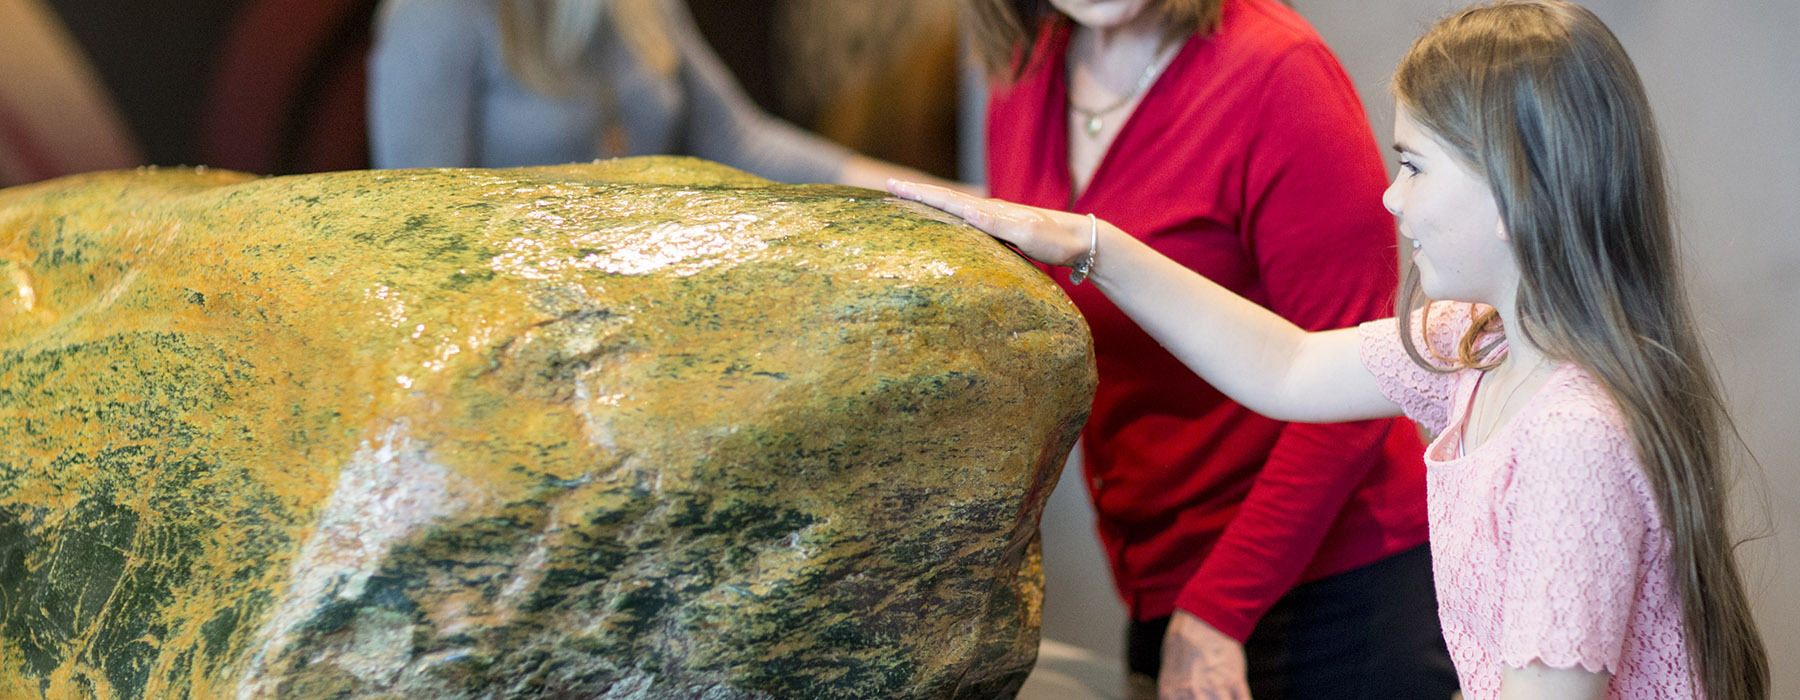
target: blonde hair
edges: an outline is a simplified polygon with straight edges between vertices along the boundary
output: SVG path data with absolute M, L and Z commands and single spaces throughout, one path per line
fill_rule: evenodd
M 546 95 L 566 95 L 583 77 L 582 63 L 596 36 L 609 21 L 635 56 L 655 74 L 672 77 L 679 66 L 679 58 L 664 17 L 655 0 L 496 0 L 502 51 L 508 70 L 530 89 Z
M 1395 72 L 1391 90 L 1416 119 L 1489 183 L 1520 270 L 1516 320 L 1508 320 L 1507 331 L 1522 333 L 1551 357 L 1575 363 L 1593 375 L 1624 415 L 1672 543 L 1671 560 L 1681 600 L 1685 640 L 1697 684 L 1709 700 L 1760 700 L 1768 695 L 1769 671 L 1765 648 L 1756 629 L 1728 532 L 1724 448 L 1728 420 L 1680 281 L 1663 159 L 1647 96 L 1630 58 L 1612 33 L 1590 11 L 1563 0 L 1508 0 L 1465 10 L 1440 22 L 1415 42 Z M 1410 311 L 1425 304 L 1416 269 L 1408 264 L 1400 293 L 1398 323 L 1409 352 L 1422 366 L 1432 367 L 1412 344 Z M 1472 365 L 1473 338 L 1487 323 L 1481 318 L 1462 342 L 1461 365 Z
M 963 0 L 961 7 L 963 20 L 970 29 L 974 47 L 990 74 L 1001 80 L 1016 80 L 1033 65 L 1034 34 L 1045 21 L 1071 21 L 1046 0 Z M 1224 0 L 1152 0 L 1146 11 L 1162 13 L 1167 25 L 1169 38 L 1213 32 L 1219 23 Z

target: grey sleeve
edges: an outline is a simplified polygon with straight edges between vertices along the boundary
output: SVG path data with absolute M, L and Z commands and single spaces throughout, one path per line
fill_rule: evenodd
M 468 167 L 478 166 L 479 110 L 484 53 L 488 50 L 484 25 L 494 21 L 483 0 L 384 0 L 377 13 L 374 42 L 368 61 L 368 121 L 372 165 L 376 168 Z
M 705 42 L 683 0 L 663 1 L 671 35 L 681 59 L 681 78 L 689 112 L 682 141 L 686 154 L 712 160 L 774 180 L 791 183 L 835 182 L 851 150 L 767 114 L 751 101 L 711 47 Z

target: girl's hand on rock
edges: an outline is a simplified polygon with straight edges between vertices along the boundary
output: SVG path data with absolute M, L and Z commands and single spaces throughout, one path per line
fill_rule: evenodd
M 1030 258 L 1048 264 L 1066 266 L 1073 264 L 1088 252 L 1092 234 L 1088 217 L 993 199 L 985 199 L 940 186 L 889 179 L 886 189 L 896 196 L 928 205 L 964 219 L 971 225 L 1013 246 Z

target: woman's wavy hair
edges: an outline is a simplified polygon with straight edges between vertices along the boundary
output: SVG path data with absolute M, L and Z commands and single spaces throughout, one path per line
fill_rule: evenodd
M 1552 358 L 1573 362 L 1591 373 L 1614 400 L 1627 422 L 1672 543 L 1671 555 L 1694 680 L 1710 700 L 1762 700 L 1768 693 L 1769 669 L 1728 534 L 1724 448 L 1728 420 L 1681 283 L 1663 159 L 1647 96 L 1632 62 L 1612 32 L 1592 12 L 1563 0 L 1507 0 L 1467 9 L 1440 22 L 1415 42 L 1395 72 L 1391 91 L 1416 120 L 1489 183 L 1520 271 L 1516 314 L 1506 331 L 1521 332 Z M 1412 311 L 1426 305 L 1416 268 L 1408 264 L 1400 290 L 1398 322 L 1409 352 L 1422 366 L 1433 367 L 1413 344 Z M 1474 366 L 1474 338 L 1490 325 L 1481 317 L 1461 344 L 1460 366 Z
M 646 67 L 658 76 L 672 76 L 678 68 L 679 58 L 662 15 L 652 0 L 494 0 L 504 60 L 512 75 L 533 91 L 550 96 L 565 96 L 584 75 L 582 62 L 589 50 L 604 37 L 609 25 Z
M 1071 21 L 1046 0 L 962 0 L 960 7 L 964 25 L 970 28 L 974 48 L 992 77 L 1004 81 L 1018 80 L 1034 63 L 1035 32 L 1047 21 Z M 1224 0 L 1151 0 L 1148 11 L 1161 13 L 1165 17 L 1171 39 L 1184 35 L 1211 33 L 1219 23 Z

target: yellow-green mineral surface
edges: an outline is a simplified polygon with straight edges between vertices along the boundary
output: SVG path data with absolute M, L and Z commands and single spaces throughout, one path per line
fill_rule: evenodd
M 553 168 L 350 172 L 276 178 L 194 170 L 99 173 L 0 191 L 0 698 L 406 698 L 991 698 L 1011 695 L 1035 658 L 1041 584 L 1035 535 L 1040 510 L 1087 410 L 1094 379 L 1089 337 L 1079 314 L 1037 270 L 979 232 L 869 190 L 774 184 L 698 160 L 645 159 Z

